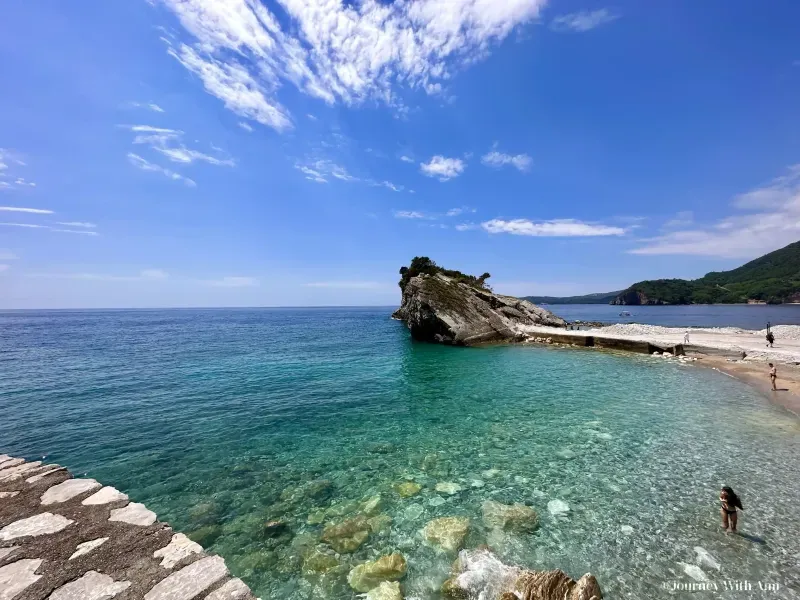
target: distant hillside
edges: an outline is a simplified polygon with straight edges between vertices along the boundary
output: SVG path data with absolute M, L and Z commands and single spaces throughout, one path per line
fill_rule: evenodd
M 790 302 L 800 302 L 800 242 L 796 242 L 785 247 L 754 260 L 734 270 L 722 272 L 712 272 L 697 280 L 667 279 L 638 282 L 612 299 L 610 304 L 631 305 L 742 303 L 754 301 L 776 304 Z
M 617 291 L 615 292 L 601 293 L 597 293 L 580 296 L 564 297 L 540 296 L 532 296 L 522 298 L 536 304 L 609 304 L 623 292 Z

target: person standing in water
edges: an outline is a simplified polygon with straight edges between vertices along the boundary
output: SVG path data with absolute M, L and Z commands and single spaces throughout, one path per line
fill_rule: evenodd
M 730 526 L 730 533 L 736 533 L 738 519 L 737 508 L 744 510 L 741 501 L 734 491 L 730 487 L 724 486 L 720 493 L 721 511 L 723 528 L 728 532 Z
M 773 363 L 769 363 L 770 370 L 769 375 L 773 391 L 777 390 L 776 384 L 777 374 L 777 370 Z

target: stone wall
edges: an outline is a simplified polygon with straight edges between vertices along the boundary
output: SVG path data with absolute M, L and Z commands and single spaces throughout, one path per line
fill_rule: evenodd
M 0 455 L 0 600 L 254 600 L 250 590 L 241 580 L 231 577 L 221 557 L 206 554 L 201 546 L 157 520 L 156 515 L 142 504 L 131 502 L 126 494 L 91 479 L 76 479 L 63 467 Z

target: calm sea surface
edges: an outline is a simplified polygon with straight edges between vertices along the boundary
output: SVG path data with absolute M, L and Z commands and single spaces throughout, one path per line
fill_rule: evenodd
M 608 598 L 797 598 L 800 584 L 800 459 L 799 423 L 739 382 L 716 372 L 648 357 L 594 351 L 506 346 L 468 350 L 412 343 L 403 325 L 389 319 L 390 308 L 314 309 L 0 312 L 0 452 L 51 460 L 120 488 L 224 558 L 263 600 L 355 598 L 345 579 L 352 565 L 388 552 L 402 551 L 410 566 L 403 584 L 407 599 L 434 600 L 454 558 L 427 545 L 419 532 L 434 517 L 461 515 L 471 518 L 468 547 L 488 543 L 504 560 L 535 568 L 561 568 L 576 577 L 590 570 L 597 576 Z M 389 517 L 354 554 L 335 556 L 319 540 L 322 524 L 363 512 L 363 500 L 379 495 L 382 500 L 372 513 Z M 777 593 L 674 593 L 662 586 L 693 581 L 684 570 L 697 562 L 695 547 L 703 547 L 721 563 L 721 571 L 700 565 L 708 578 L 781 584 Z M 535 534 L 513 535 L 485 529 L 480 506 L 486 499 L 529 504 L 541 515 Z M 730 484 L 743 497 L 742 536 L 726 536 L 720 530 L 717 495 L 721 484 Z M 284 520 L 293 533 L 278 539 L 264 536 L 265 521 Z M 403 500 L 392 485 L 409 479 L 423 485 L 420 495 Z M 448 497 L 433 490 L 438 482 L 458 483 L 462 491 Z M 555 516 L 547 507 L 555 499 L 567 504 L 569 511 Z M 763 315 L 772 309 L 740 307 Z
M 563 318 L 572 321 L 578 320 L 608 323 L 635 323 L 675 327 L 735 327 L 758 330 L 764 329 L 769 321 L 773 325 L 800 325 L 800 305 L 698 305 L 676 306 L 622 306 L 600 305 L 552 305 L 545 307 Z M 626 310 L 631 316 L 621 315 Z

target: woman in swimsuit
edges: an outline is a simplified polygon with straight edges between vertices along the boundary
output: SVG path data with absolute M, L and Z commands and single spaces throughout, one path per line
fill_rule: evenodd
M 777 390 L 776 384 L 777 372 L 776 368 L 774 367 L 773 363 L 769 363 L 770 370 L 769 374 L 772 386 L 772 390 L 775 391 Z
M 738 517 L 736 508 L 743 509 L 741 501 L 732 489 L 726 486 L 720 491 L 721 511 L 723 527 L 727 532 L 730 524 L 730 531 L 736 534 Z

